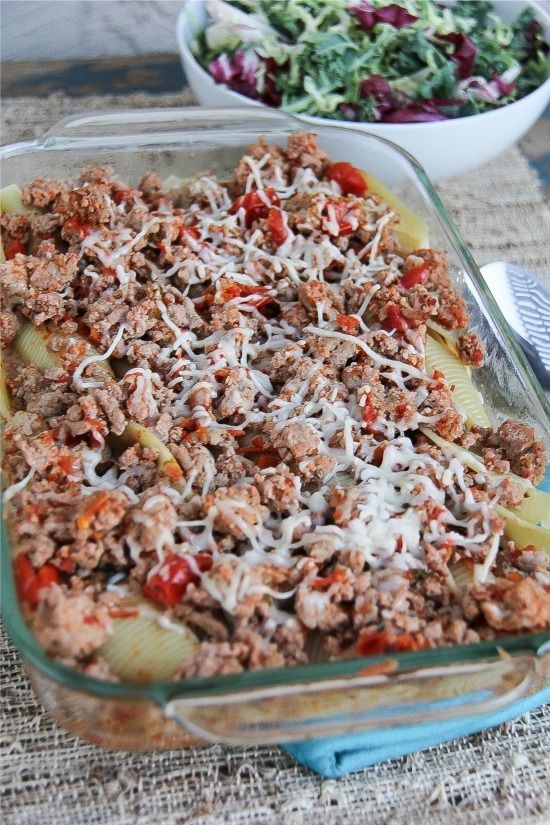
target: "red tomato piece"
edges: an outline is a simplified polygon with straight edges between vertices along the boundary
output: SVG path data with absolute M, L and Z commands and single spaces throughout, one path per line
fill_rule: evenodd
M 352 217 L 359 217 L 359 211 L 356 205 L 342 198 L 338 199 L 327 200 L 327 207 L 330 206 L 334 209 L 335 220 L 338 225 L 338 237 L 349 235 L 353 233 L 357 227 L 352 225 L 348 220 Z M 330 234 L 334 234 L 328 226 L 323 227 L 328 230 Z
M 254 463 L 261 469 L 272 467 L 276 467 L 281 461 L 280 456 L 274 451 L 269 451 L 260 455 L 254 459 Z
M 385 317 L 382 323 L 385 329 L 390 330 L 394 330 L 402 335 L 409 328 L 409 324 L 402 314 L 398 306 L 393 303 L 387 305 Z
M 376 655 L 385 652 L 387 646 L 388 640 L 387 634 L 385 632 L 371 629 L 364 629 L 360 634 L 356 646 L 356 650 L 359 655 Z
M 82 239 L 88 235 L 92 232 L 92 227 L 88 224 L 80 222 L 75 218 L 70 218 L 64 223 L 63 228 L 78 235 Z
M 277 248 L 283 244 L 287 237 L 288 233 L 284 220 L 282 211 L 277 208 L 273 207 L 269 209 L 267 220 L 267 239 L 271 244 Z
M 242 207 L 245 211 L 245 218 L 246 226 L 250 227 L 254 221 L 268 216 L 270 205 L 276 206 L 280 206 L 280 201 L 274 189 L 269 188 L 262 191 L 262 195 L 257 191 L 251 192 L 241 196 L 236 199 L 229 209 L 229 214 L 236 214 Z
M 43 588 L 50 586 L 55 583 L 59 582 L 59 571 L 52 565 L 47 563 L 37 571 L 35 571 L 26 554 L 19 554 L 14 561 L 14 575 L 16 587 L 20 600 L 26 602 L 33 610 L 37 607 L 39 599 L 39 591 Z
M 139 615 L 139 611 L 136 609 L 116 608 L 112 608 L 109 612 L 110 618 L 120 618 L 122 619 L 127 618 L 131 618 L 135 617 Z
M 412 634 L 408 632 L 396 634 L 370 628 L 366 628 L 361 631 L 357 642 L 356 649 L 359 655 L 376 655 L 388 652 L 397 652 L 414 651 L 426 646 L 426 644 L 416 640 Z
M 349 162 L 337 162 L 331 166 L 327 174 L 328 179 L 336 182 L 340 186 L 341 190 L 344 195 L 352 194 L 360 197 L 364 196 L 367 190 L 367 183 L 360 171 Z
M 25 246 L 20 239 L 14 239 L 7 242 L 4 252 L 6 260 L 10 260 L 14 258 L 16 254 L 25 254 Z
M 407 270 L 399 280 L 399 284 L 406 289 L 419 285 L 423 285 L 427 282 L 429 275 L 429 268 L 426 262 L 418 264 Z
M 359 319 L 355 317 L 348 315 L 337 313 L 336 318 L 337 322 L 341 329 L 348 333 L 354 334 L 358 330 L 359 324 Z
M 325 590 L 333 584 L 338 584 L 344 582 L 346 579 L 346 574 L 345 570 L 338 568 L 325 577 L 316 577 L 309 583 L 312 590 Z
M 373 424 L 377 418 L 377 412 L 372 404 L 368 398 L 366 402 L 362 409 L 362 418 L 363 422 L 367 425 Z
M 132 189 L 122 189 L 116 190 L 113 194 L 113 199 L 117 205 L 121 204 L 123 201 L 132 195 Z
M 144 595 L 165 606 L 170 607 L 180 602 L 189 584 L 198 582 L 199 578 L 192 570 L 188 560 L 174 553 L 167 555 L 161 568 L 149 578 L 142 588 Z M 195 563 L 201 571 L 208 570 L 212 564 L 211 556 L 205 553 L 201 553 L 194 557 Z
M 180 240 L 184 240 L 186 236 L 199 240 L 200 234 L 199 230 L 195 226 L 191 226 L 183 225 L 181 229 L 179 234 Z

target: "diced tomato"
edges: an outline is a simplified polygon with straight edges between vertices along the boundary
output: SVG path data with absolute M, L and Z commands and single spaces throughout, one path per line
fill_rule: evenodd
M 194 431 L 197 427 L 197 420 L 187 417 L 183 417 L 179 419 L 179 425 L 184 429 L 188 431 Z
M 332 571 L 327 577 L 316 577 L 309 583 L 312 590 L 324 590 L 331 586 L 330 585 L 344 582 L 348 576 L 343 568 L 339 568 Z
M 416 640 L 412 634 L 407 632 L 396 634 L 370 628 L 366 628 L 361 631 L 356 645 L 356 649 L 359 655 L 376 655 L 388 652 L 395 652 L 414 651 L 426 646 L 426 644 Z
M 148 579 L 142 589 L 145 596 L 167 607 L 174 606 L 180 602 L 189 584 L 199 582 L 199 577 L 192 570 L 188 560 L 174 553 L 167 555 L 161 568 Z M 205 553 L 200 553 L 193 558 L 200 571 L 207 571 L 212 565 L 212 559 L 210 555 Z
M 267 229 L 266 238 L 268 242 L 277 248 L 283 244 L 287 237 L 288 233 L 284 220 L 282 211 L 277 208 L 273 207 L 269 209 L 267 220 Z
M 59 560 L 59 569 L 65 572 L 70 573 L 74 573 L 76 567 L 76 563 L 73 558 L 66 557 Z
M 356 646 L 356 650 L 359 655 L 376 655 L 385 652 L 389 638 L 385 632 L 371 629 L 364 629 L 360 634 Z
M 120 189 L 115 191 L 113 195 L 114 202 L 118 205 L 123 201 L 132 195 L 132 189 Z
M 348 221 L 351 217 L 359 218 L 359 211 L 357 206 L 342 198 L 339 199 L 331 199 L 326 202 L 326 207 L 331 206 L 334 210 L 336 222 L 338 225 L 338 237 L 345 236 L 352 234 L 356 228 Z M 326 218 L 324 228 L 330 232 L 330 224 L 326 225 Z M 324 214 L 328 215 L 326 209 Z
M 14 561 L 14 574 L 16 587 L 20 600 L 26 602 L 33 610 L 37 607 L 39 599 L 39 594 L 40 590 L 53 584 L 59 582 L 59 572 L 54 566 L 48 563 L 44 565 L 36 572 L 26 554 L 19 554 Z
M 186 236 L 196 239 L 199 239 L 200 233 L 197 227 L 191 226 L 183 225 L 180 231 L 179 236 L 182 241 Z
M 13 239 L 6 243 L 4 251 L 6 260 L 10 260 L 14 258 L 18 254 L 25 254 L 25 246 L 20 239 Z
M 358 169 L 348 162 L 337 162 L 332 165 L 327 174 L 328 179 L 336 182 L 340 187 L 344 195 L 352 194 L 360 197 L 364 196 L 367 190 L 367 184 L 365 178 Z
M 366 402 L 362 408 L 362 419 L 365 424 L 369 425 L 375 422 L 377 418 L 377 412 L 371 401 L 367 398 Z
M 70 218 L 64 223 L 63 227 L 64 229 L 76 234 L 82 239 L 88 235 L 92 232 L 92 227 L 88 224 L 80 222 L 75 218 Z
M 384 328 L 388 330 L 394 330 L 402 335 L 409 328 L 409 324 L 402 314 L 398 306 L 391 302 L 387 307 L 383 323 Z
M 249 302 L 252 304 L 257 305 L 266 299 L 263 295 L 267 290 L 267 287 L 254 284 L 243 284 L 232 280 L 231 282 L 223 286 L 219 293 L 222 302 L 226 303 L 235 298 L 242 297 L 246 297 L 254 295 L 259 295 L 260 297 L 256 300 Z
M 275 189 L 264 189 L 261 196 L 258 191 L 248 193 L 237 198 L 228 210 L 230 214 L 236 214 L 242 207 L 245 211 L 245 218 L 246 226 L 250 227 L 254 221 L 268 216 L 270 205 L 277 206 L 281 205 Z
M 399 283 L 403 288 L 408 289 L 418 285 L 422 285 L 427 282 L 429 275 L 429 265 L 425 262 L 418 264 L 407 270 L 399 280 Z
M 385 444 L 379 444 L 374 450 L 373 454 L 372 463 L 376 466 L 380 466 L 383 460 L 384 454 L 385 449 L 387 445 Z
M 430 503 L 426 508 L 427 516 L 430 521 L 434 520 L 438 521 L 440 517 L 446 513 L 446 508 L 443 507 L 434 503 Z
M 355 317 L 348 315 L 337 313 L 336 320 L 341 329 L 348 333 L 352 334 L 356 332 L 359 326 L 359 319 Z
M 84 511 L 77 516 L 76 521 L 77 529 L 82 531 L 87 529 L 91 524 L 94 516 L 98 514 L 108 502 L 110 498 L 110 492 L 105 490 L 92 495 Z
M 64 455 L 59 458 L 58 464 L 62 471 L 67 475 L 73 474 L 74 468 L 73 464 L 74 460 L 73 456 L 69 455 Z
M 121 608 L 111 608 L 108 615 L 112 618 L 131 618 L 135 617 L 139 615 L 139 611 L 137 609 Z
M 268 451 L 257 456 L 254 460 L 254 462 L 258 468 L 262 469 L 270 467 L 276 467 L 281 461 L 279 454 L 274 451 Z

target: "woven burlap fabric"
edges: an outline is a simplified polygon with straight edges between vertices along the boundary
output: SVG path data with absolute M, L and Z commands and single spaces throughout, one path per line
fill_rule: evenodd
M 511 822 L 529 825 L 548 823 L 550 816 L 550 708 L 543 708 L 491 730 L 377 766 L 338 780 L 324 780 L 298 765 L 278 747 L 249 748 L 213 746 L 143 755 L 104 751 L 79 741 L 59 728 L 37 704 L 15 652 L 4 636 L 0 639 L 3 667 L 2 713 L 0 727 L 3 824 L 8 825 L 226 825 L 253 825 L 260 823 L 299 825 L 321 822 L 333 825 L 377 825 L 381 823 L 430 823 L 443 825 Z M 467 177 L 440 185 L 440 192 L 480 264 L 502 257 L 527 266 L 550 281 L 550 213 L 527 161 L 516 148 Z M 180 95 L 66 98 L 58 94 L 44 101 L 31 98 L 4 101 L 2 143 L 38 136 L 62 117 L 89 109 L 188 105 L 192 100 L 188 92 Z

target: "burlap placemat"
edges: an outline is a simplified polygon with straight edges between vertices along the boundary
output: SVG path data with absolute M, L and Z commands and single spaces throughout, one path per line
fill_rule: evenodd
M 81 742 L 59 728 L 37 704 L 13 648 L 3 634 L 0 640 L 3 669 L 2 713 L 0 729 L 3 822 L 7 825 L 254 825 L 307 825 L 319 822 L 346 825 L 429 822 L 435 825 L 509 823 L 544 824 L 550 819 L 550 708 L 543 708 L 489 731 L 379 765 L 338 780 L 325 780 L 298 766 L 287 754 L 275 747 L 248 748 L 213 746 L 143 755 L 104 751 Z M 469 176 L 439 186 L 443 198 L 480 263 L 503 257 L 533 269 L 550 281 L 550 215 L 534 174 L 517 148 Z M 188 92 L 180 95 L 67 98 L 58 94 L 46 100 L 23 98 L 3 101 L 2 143 L 37 136 L 62 117 L 89 109 L 189 105 L 192 99 Z

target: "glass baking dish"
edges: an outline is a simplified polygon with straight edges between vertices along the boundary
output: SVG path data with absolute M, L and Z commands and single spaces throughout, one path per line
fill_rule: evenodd
M 83 675 L 48 657 L 37 643 L 20 613 L 13 584 L 7 524 L 2 523 L 2 608 L 7 630 L 22 654 L 39 698 L 62 725 L 81 737 L 106 747 L 142 750 L 191 745 L 204 740 L 238 743 L 290 742 L 338 734 L 480 714 L 503 707 L 546 686 L 550 677 L 550 633 L 524 635 L 471 645 L 213 677 L 164 682 L 141 686 L 108 682 Z M 60 123 L 39 139 L 2 148 L 2 186 L 12 183 L 23 185 L 38 175 L 70 179 L 87 163 L 112 163 L 122 177 L 135 184 L 149 168 L 162 175 L 190 176 L 208 169 L 224 177 L 230 173 L 246 147 L 263 133 L 269 142 L 284 144 L 289 133 L 304 127 L 298 120 L 271 110 L 188 108 L 83 114 Z M 335 160 L 346 160 L 376 176 L 428 224 L 430 245 L 447 249 L 453 279 L 468 303 L 472 325 L 487 343 L 487 364 L 473 376 L 494 421 L 512 416 L 532 424 L 550 448 L 550 406 L 513 339 L 470 254 L 420 165 L 408 154 L 387 141 L 361 132 L 329 125 L 316 128 L 321 147 Z

